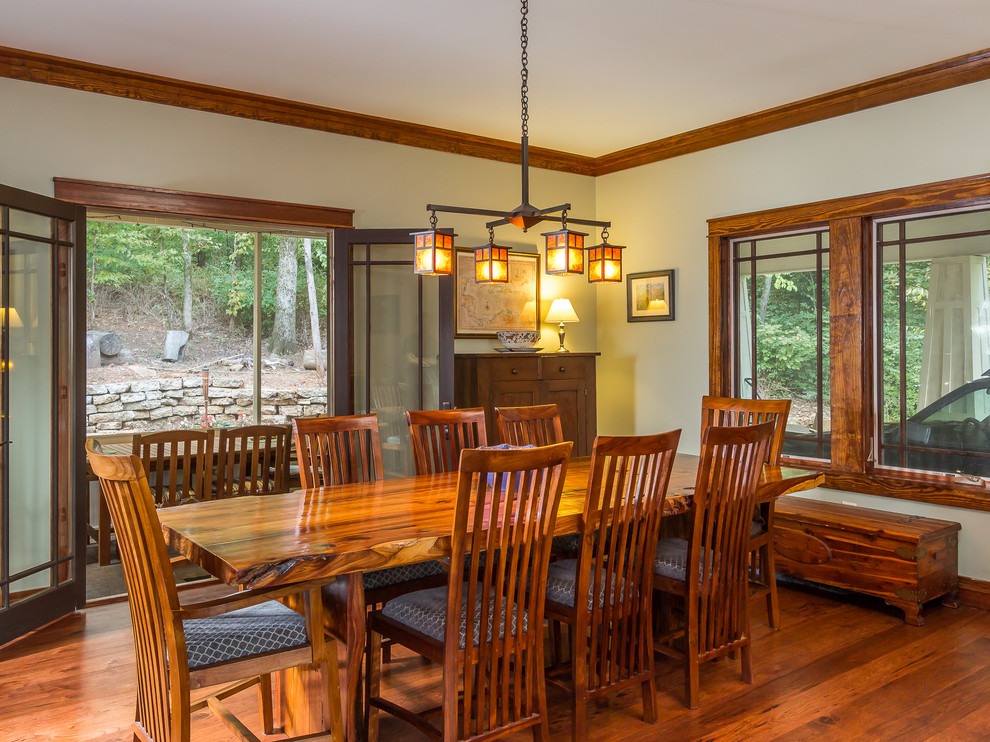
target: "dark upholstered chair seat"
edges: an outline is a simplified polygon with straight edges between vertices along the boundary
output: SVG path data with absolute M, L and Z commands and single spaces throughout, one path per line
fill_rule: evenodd
M 654 573 L 672 579 L 680 581 L 685 581 L 688 544 L 686 540 L 678 538 L 665 538 L 658 542 L 654 567 Z
M 438 561 L 432 561 L 415 563 L 369 572 L 363 574 L 364 589 L 369 590 L 378 589 L 439 575 L 444 573 L 443 565 Z
M 582 537 L 580 533 L 575 533 L 559 536 L 555 536 L 552 541 L 552 551 L 558 553 L 575 554 L 579 551 Z
M 444 640 L 447 604 L 447 587 L 443 586 L 410 593 L 388 601 L 381 613 L 388 618 L 439 642 Z M 487 641 L 492 641 L 492 618 L 499 624 L 499 637 L 504 638 L 504 623 L 507 606 L 507 602 L 504 597 L 500 611 L 494 611 L 494 596 L 492 596 L 489 611 L 489 619 L 487 629 Z M 459 631 L 459 648 L 464 649 L 467 632 L 467 617 L 466 612 L 468 587 L 464 586 Z M 516 607 L 512 608 L 510 635 L 516 635 L 517 622 Z M 476 647 L 479 643 L 480 627 L 476 620 L 473 631 L 473 642 Z M 476 598 L 473 615 L 477 616 L 480 612 L 481 600 L 480 595 Z M 522 618 L 524 632 L 528 630 L 528 617 L 524 610 Z
M 278 650 L 306 646 L 308 642 L 304 617 L 277 601 L 269 602 L 212 617 L 183 621 L 189 669 Z
M 546 600 L 573 608 L 575 604 L 575 599 L 577 575 L 577 559 L 566 559 L 550 563 L 549 567 L 546 594 Z M 589 583 L 587 606 L 588 612 L 593 610 L 594 577 L 592 577 Z M 615 585 L 613 584 L 610 591 L 609 605 L 622 600 L 625 590 L 621 590 L 617 600 L 615 593 Z M 605 585 L 600 586 L 598 601 L 598 607 L 602 608 L 605 604 Z
M 766 532 L 766 524 L 762 518 L 752 520 L 750 531 L 750 538 L 755 538 Z

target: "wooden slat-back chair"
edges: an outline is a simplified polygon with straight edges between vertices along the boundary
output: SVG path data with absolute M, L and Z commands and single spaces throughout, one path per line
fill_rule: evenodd
M 408 424 L 416 475 L 455 471 L 458 465 L 461 449 L 488 446 L 484 408 L 478 408 L 431 411 L 407 411 L 405 415 Z
M 243 740 L 257 740 L 222 703 L 231 694 L 258 685 L 261 703 L 261 719 L 266 735 L 274 732 L 271 673 L 292 667 L 315 665 L 321 673 L 324 717 L 330 720 L 331 732 L 317 738 L 342 740 L 342 731 L 336 642 L 324 638 L 318 583 L 301 583 L 287 587 L 240 591 L 232 595 L 181 606 L 164 538 L 140 459 L 133 455 L 114 456 L 99 454 L 87 443 L 89 462 L 104 492 L 115 528 L 128 591 L 137 673 L 137 710 L 133 730 L 134 739 L 149 742 L 190 742 L 190 714 L 208 707 Z M 232 684 L 193 704 L 189 691 L 223 683 Z M 278 602 L 281 597 L 307 609 L 305 617 Z
M 214 429 L 200 430 L 180 430 L 134 434 L 131 452 L 139 458 L 146 473 L 157 507 L 169 507 L 190 502 L 210 500 L 212 496 L 212 483 L 214 452 Z
M 437 741 L 484 740 L 532 727 L 534 739 L 549 741 L 544 671 L 543 623 L 545 590 L 551 540 L 572 443 L 522 450 L 464 450 L 461 455 L 452 539 L 451 572 L 449 586 L 408 594 L 387 603 L 384 609 L 373 613 L 368 692 L 369 723 L 373 725 L 374 709 L 383 709 L 399 717 Z M 383 635 L 442 665 L 442 730 L 434 726 L 423 717 L 378 696 L 377 644 Z
M 690 542 L 675 538 L 660 540 L 654 565 L 654 587 L 666 595 L 665 610 L 668 628 L 670 624 L 670 596 L 679 596 L 683 599 L 684 627 L 657 638 L 657 651 L 683 660 L 685 665 L 685 704 L 690 708 L 697 708 L 699 691 L 699 664 L 740 650 L 743 682 L 752 682 L 748 602 L 748 543 L 757 489 L 774 430 L 774 423 L 768 422 L 753 426 L 731 427 L 709 427 L 703 435 L 701 458 L 695 487 L 693 524 Z M 683 640 L 683 651 L 677 651 L 672 643 L 679 638 Z
M 245 495 L 255 495 L 285 493 L 289 491 L 290 441 L 290 427 L 286 425 L 254 425 L 236 428 L 222 428 L 218 430 L 217 473 L 216 498 L 224 498 Z
M 664 434 L 644 436 L 597 437 L 594 444 L 582 524 L 580 558 L 552 562 L 547 581 L 547 619 L 566 623 L 570 626 L 573 694 L 573 740 L 580 742 L 587 739 L 587 700 L 637 684 L 641 685 L 646 722 L 656 722 L 652 611 L 653 569 L 665 495 L 680 434 L 679 430 Z
M 766 422 L 774 422 L 774 434 L 768 454 L 768 464 L 779 465 L 791 400 L 761 400 L 726 398 L 704 396 L 702 402 L 702 433 L 708 426 L 751 425 Z M 767 613 L 770 626 L 775 629 L 780 628 L 780 614 L 775 571 L 775 554 L 773 545 L 775 498 L 758 504 L 754 516 L 749 547 L 750 555 L 750 579 L 751 597 L 766 595 Z
M 373 414 L 293 420 L 292 424 L 302 488 L 310 488 L 347 483 L 377 481 L 383 478 L 381 448 L 377 416 Z
M 559 411 L 556 404 L 519 407 L 496 407 L 495 411 L 501 442 L 518 446 L 527 445 L 542 446 L 562 442 L 564 438 Z

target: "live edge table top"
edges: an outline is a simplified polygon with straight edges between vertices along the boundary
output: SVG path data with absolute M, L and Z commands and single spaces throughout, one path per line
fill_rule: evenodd
M 237 497 L 158 510 L 168 545 L 227 584 L 258 587 L 334 577 L 449 556 L 458 474 L 449 473 L 305 490 L 279 495 Z M 591 459 L 581 458 L 569 462 L 555 528 L 557 536 L 580 531 Z M 699 457 L 677 454 L 664 507 L 665 516 L 690 510 Z M 823 477 L 815 471 L 766 466 L 762 475 L 759 497 L 765 499 L 817 486 Z

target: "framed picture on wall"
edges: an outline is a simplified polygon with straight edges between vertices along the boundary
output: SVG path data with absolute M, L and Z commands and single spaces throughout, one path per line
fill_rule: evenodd
M 675 320 L 674 269 L 627 274 L 627 322 Z
M 508 283 L 480 284 L 475 282 L 474 251 L 467 249 L 457 249 L 455 261 L 455 338 L 494 338 L 499 331 L 525 330 L 539 330 L 539 255 L 509 252 L 509 279 Z

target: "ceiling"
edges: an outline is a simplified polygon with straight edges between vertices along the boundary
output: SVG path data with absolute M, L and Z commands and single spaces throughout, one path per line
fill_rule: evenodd
M 987 47 L 990 7 L 988 0 L 533 0 L 529 15 L 530 144 L 593 157 Z M 512 0 L 169 0 L 137 2 L 133 0 L 1 0 L 0 45 L 148 73 L 512 141 L 519 140 L 519 5 Z

